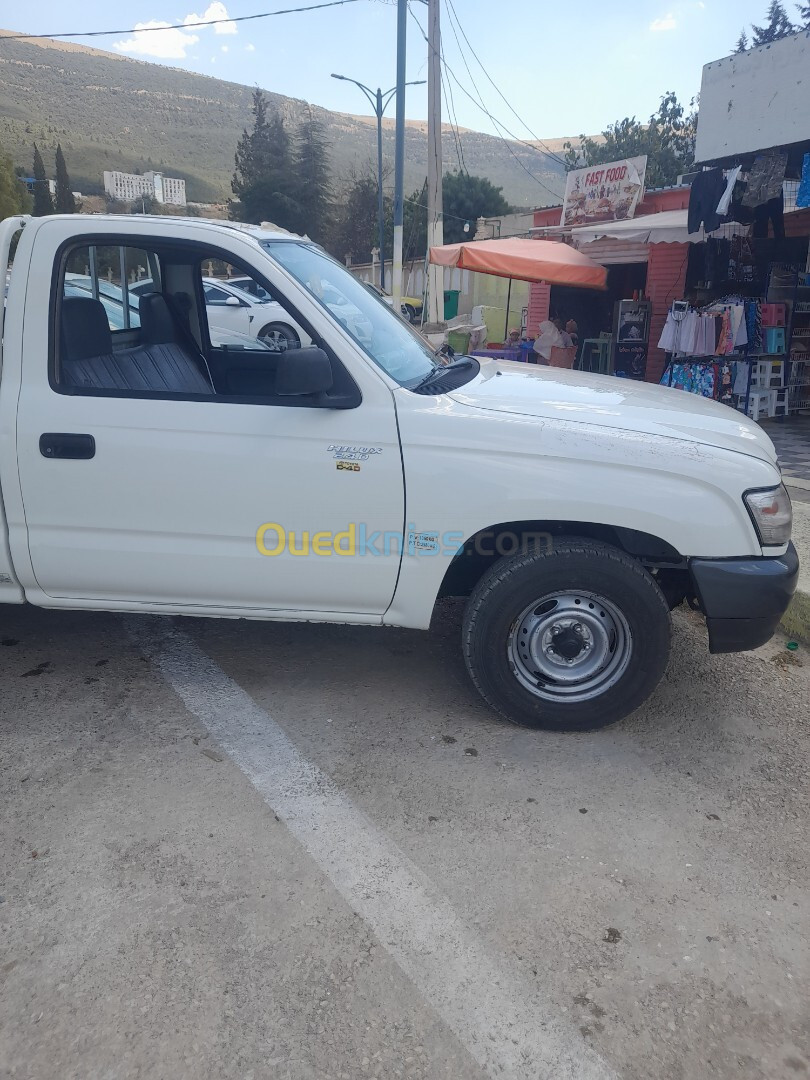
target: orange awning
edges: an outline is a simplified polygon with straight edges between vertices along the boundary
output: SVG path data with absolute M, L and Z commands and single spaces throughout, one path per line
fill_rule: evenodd
M 552 241 L 513 238 L 467 242 L 430 248 L 429 261 L 438 265 L 463 269 L 511 279 L 601 289 L 606 287 L 607 271 L 605 267 L 566 244 Z

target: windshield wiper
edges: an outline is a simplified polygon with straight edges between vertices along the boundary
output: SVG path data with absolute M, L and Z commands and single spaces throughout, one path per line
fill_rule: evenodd
M 474 358 L 462 356 L 456 359 L 448 365 L 439 365 L 426 374 L 416 385 L 411 388 L 414 392 L 419 392 L 427 386 L 439 381 L 450 372 L 463 370 L 473 368 L 479 366 L 478 361 Z

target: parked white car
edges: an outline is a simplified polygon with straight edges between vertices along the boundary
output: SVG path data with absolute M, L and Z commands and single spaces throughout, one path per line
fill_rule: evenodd
M 276 351 L 299 348 L 310 343 L 310 338 L 297 324 L 291 321 L 282 305 L 266 295 L 262 297 L 254 295 L 230 281 L 213 278 L 203 278 L 203 289 L 209 325 L 227 330 L 234 331 L 259 340 Z
M 361 339 L 370 340 L 372 330 L 371 323 L 356 306 L 352 304 L 337 290 L 324 286 L 321 298 L 345 326 Z M 227 285 L 245 292 L 251 298 L 258 302 L 272 302 L 272 295 L 252 278 L 246 276 L 229 278 L 224 282 L 217 281 L 217 285 Z

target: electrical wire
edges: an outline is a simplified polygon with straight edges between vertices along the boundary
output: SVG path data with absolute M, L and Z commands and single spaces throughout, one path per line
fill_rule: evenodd
M 559 197 L 525 165 L 509 146 L 509 142 L 503 137 L 502 130 L 506 132 L 522 145 L 531 146 L 518 138 L 507 127 L 495 118 L 485 105 L 483 97 L 476 83 L 471 71 L 451 18 L 450 25 L 463 63 L 477 97 L 478 102 L 464 89 L 464 93 L 479 106 L 495 125 L 502 140 L 509 149 L 511 154 L 529 176 L 556 198 Z M 445 66 L 451 76 L 463 90 L 456 75 L 445 62 Z
M 510 154 L 529 177 L 553 197 L 556 201 L 560 201 L 560 193 L 553 190 L 530 170 L 515 152 L 509 141 L 502 133 L 501 128 L 511 134 L 508 128 L 497 120 L 487 108 L 480 96 L 478 100 L 465 88 L 444 58 L 439 57 L 446 72 L 455 82 L 464 95 L 484 113 L 496 127 L 497 134 Z M 409 7 L 409 12 L 412 16 L 429 47 L 434 50 L 424 29 L 419 21 Z M 536 151 L 539 149 L 513 136 L 515 141 Z
M 359 2 L 361 0 L 327 0 L 325 2 L 298 8 L 282 9 L 250 15 L 156 26 L 144 26 L 126 29 L 95 31 L 66 32 L 47 34 L 25 34 L 12 32 L 1 35 L 0 44 L 4 38 L 33 40 L 47 38 L 56 39 L 63 38 L 112 36 L 124 34 L 163 31 L 173 29 L 188 29 L 251 21 L 281 15 L 319 10 Z
M 453 136 L 457 159 L 460 172 L 467 172 L 466 165 L 464 160 L 457 120 L 452 94 L 452 87 L 448 80 L 442 80 L 442 90 Z
M 471 54 L 475 58 L 484 74 L 511 112 L 536 141 L 543 147 L 547 155 L 560 164 L 567 167 L 566 161 L 558 155 L 551 151 L 547 144 L 536 135 L 528 124 L 517 112 L 494 81 L 473 47 L 460 21 L 452 0 L 446 0 L 450 10 Z
M 464 217 L 443 211 L 437 212 L 438 216 L 445 217 L 472 224 L 470 217 Z M 428 209 L 427 204 L 419 202 L 418 200 L 411 198 L 405 197 L 404 201 L 409 203 L 415 206 L 419 206 L 425 209 Z

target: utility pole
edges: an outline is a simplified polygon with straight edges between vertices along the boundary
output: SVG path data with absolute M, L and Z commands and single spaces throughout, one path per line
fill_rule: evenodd
M 427 197 L 427 248 L 443 245 L 442 187 L 441 70 L 440 0 L 428 0 L 428 174 Z M 428 323 L 443 322 L 444 304 L 444 284 L 443 267 L 428 263 Z
M 384 218 L 383 169 L 382 136 L 383 96 L 380 88 L 378 87 L 376 93 L 377 141 L 378 163 L 378 236 L 380 272 L 379 285 L 381 290 L 385 291 L 385 264 L 384 245 L 385 241 Z
M 392 284 L 393 310 L 398 313 L 401 309 L 402 283 L 403 235 L 404 157 L 405 116 L 406 56 L 406 40 L 408 0 L 397 0 L 397 48 L 395 166 L 394 220 Z

